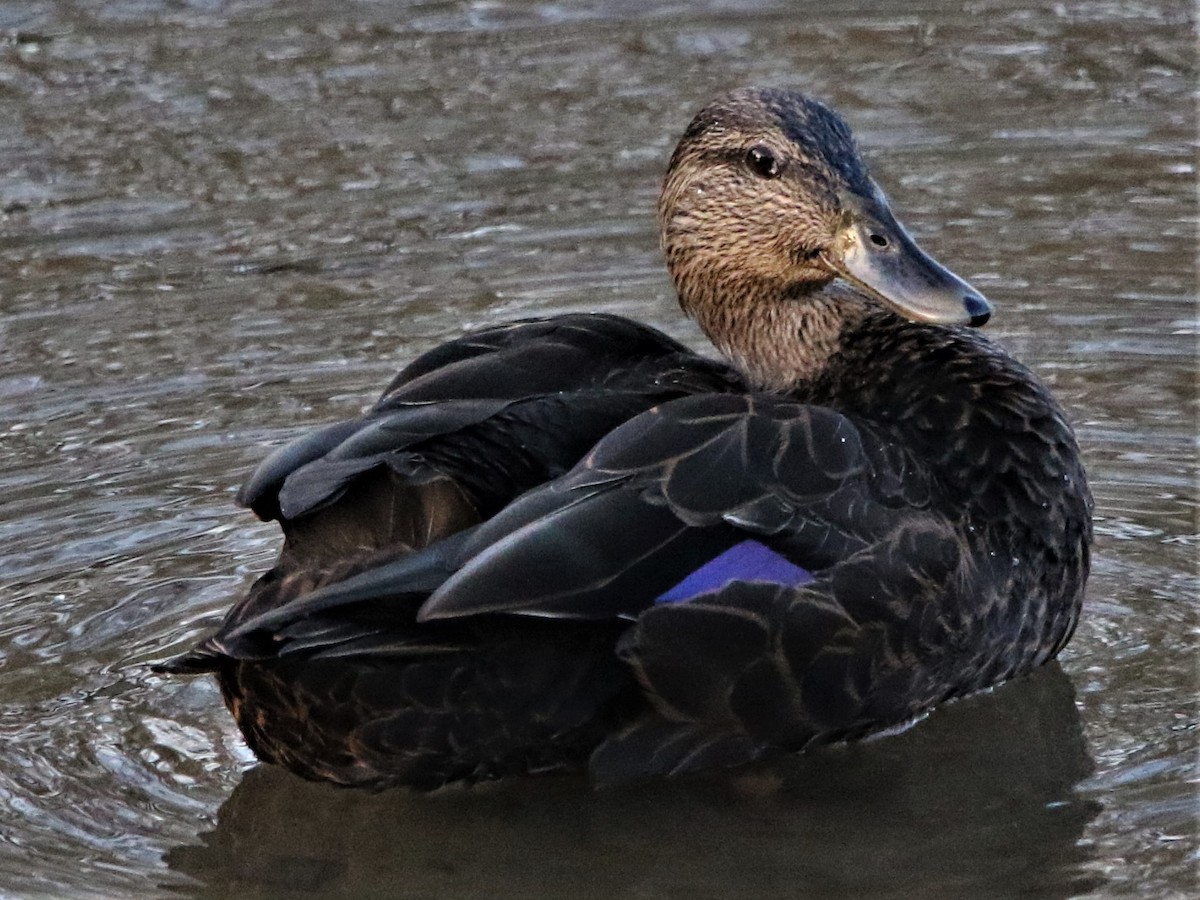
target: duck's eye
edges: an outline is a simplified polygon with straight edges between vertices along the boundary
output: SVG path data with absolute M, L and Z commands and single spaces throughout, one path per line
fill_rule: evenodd
M 869 236 L 870 241 L 876 246 L 880 248 L 885 248 L 889 246 L 889 240 L 884 236 L 877 233 L 871 233 Z
M 748 150 L 746 156 L 746 162 L 749 168 L 757 175 L 764 178 L 777 178 L 781 171 L 781 165 L 772 151 L 768 147 L 757 145 Z

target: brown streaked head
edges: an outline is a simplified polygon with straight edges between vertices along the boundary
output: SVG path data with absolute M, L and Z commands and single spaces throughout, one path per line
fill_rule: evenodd
M 684 308 L 695 314 L 699 303 L 712 302 L 716 292 L 705 287 L 705 281 L 742 285 L 735 295 L 801 299 L 840 278 L 908 318 L 935 323 L 981 325 L 990 317 L 991 305 L 978 291 L 927 255 L 895 219 L 879 186 L 872 180 L 846 123 L 825 105 L 798 92 L 773 89 L 747 89 L 725 94 L 701 110 L 689 125 L 673 155 L 659 203 L 663 247 Z

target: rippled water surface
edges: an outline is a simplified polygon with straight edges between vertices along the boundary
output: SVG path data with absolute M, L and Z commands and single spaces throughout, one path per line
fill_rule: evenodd
M 0 6 L 0 803 L 0 894 L 65 897 L 157 895 L 496 897 L 1188 897 L 1196 887 L 1196 674 L 1197 594 L 1194 22 L 1188 2 L 749 3 L 537 2 L 269 2 L 265 0 L 10 0 Z M 231 492 L 267 449 L 311 426 L 359 412 L 402 361 L 467 327 L 535 313 L 601 309 L 636 316 L 695 343 L 699 334 L 679 317 L 657 251 L 651 209 L 668 152 L 692 112 L 716 91 L 744 83 L 802 85 L 846 114 L 904 219 L 932 250 L 998 302 L 991 330 L 1052 385 L 1076 421 L 1097 499 L 1095 566 L 1084 619 L 1060 667 L 942 711 L 904 735 L 751 772 L 598 794 L 565 777 L 419 795 L 343 793 L 253 765 L 211 683 L 152 676 L 145 665 L 187 647 L 274 557 L 275 531 L 234 508 Z

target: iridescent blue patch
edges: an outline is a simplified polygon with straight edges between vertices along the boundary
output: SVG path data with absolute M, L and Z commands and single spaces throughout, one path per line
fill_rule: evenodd
M 796 565 L 758 541 L 746 540 L 725 551 L 694 571 L 655 599 L 654 603 L 673 603 L 684 602 L 704 593 L 721 588 L 733 581 L 763 581 L 792 586 L 797 586 L 812 581 L 814 577 L 810 572 Z

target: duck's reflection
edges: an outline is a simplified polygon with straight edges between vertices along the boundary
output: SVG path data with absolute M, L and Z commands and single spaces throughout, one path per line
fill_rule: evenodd
M 227 896 L 337 895 L 439 898 L 574 897 L 896 897 L 1064 897 L 1087 889 L 1078 839 L 1095 810 L 1072 791 L 1091 769 L 1069 679 L 1054 664 L 988 695 L 949 705 L 904 734 L 863 744 L 829 749 L 740 772 L 636 784 L 597 793 L 580 777 L 527 778 L 424 795 L 398 790 L 375 795 L 310 784 L 268 765 L 251 771 L 220 810 L 218 826 L 196 846 L 177 847 L 168 854 L 169 866 L 201 882 L 200 893 Z

